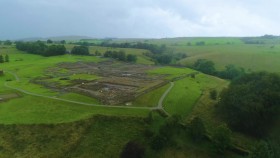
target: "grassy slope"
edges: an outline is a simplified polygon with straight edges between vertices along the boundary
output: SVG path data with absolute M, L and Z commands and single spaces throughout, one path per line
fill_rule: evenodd
M 26 95 L 21 98 L 11 100 L 0 104 L 0 123 L 5 124 L 25 124 L 52 123 L 56 123 L 69 122 L 82 119 L 87 118 L 93 115 L 100 114 L 111 116 L 132 116 L 145 117 L 150 110 L 134 109 L 115 108 L 97 107 L 87 106 L 74 104 L 70 103 L 48 99 L 30 96 Z
M 192 110 L 195 105 L 197 101 L 201 96 L 202 94 L 207 93 L 208 95 L 210 89 L 215 89 L 221 85 L 226 85 L 227 81 L 219 79 L 218 78 L 203 74 L 197 74 L 195 78 L 191 78 L 189 77 L 182 80 L 176 81 L 174 86 L 164 101 L 164 106 L 167 112 L 171 113 L 172 114 L 179 114 L 185 117 L 192 112 Z M 219 87 L 217 90 L 220 91 Z
M 164 44 L 170 47 L 175 52 L 182 53 L 186 53 L 189 57 L 184 59 L 178 62 L 184 65 L 191 65 L 198 59 L 207 59 L 212 60 L 215 64 L 218 70 L 224 69 L 224 66 L 231 64 L 241 67 L 243 67 L 247 70 L 256 71 L 264 71 L 275 72 L 280 73 L 279 66 L 280 68 L 280 62 L 278 61 L 280 57 L 280 48 L 279 39 L 265 39 L 255 38 L 255 41 L 263 41 L 267 44 L 258 45 L 254 44 L 244 44 L 240 37 L 186 37 L 182 38 L 177 38 L 155 39 L 135 39 L 131 40 L 131 42 L 141 42 L 145 42 L 159 45 Z M 204 41 L 206 45 L 202 46 L 196 46 L 196 42 L 201 42 L 199 41 Z M 122 40 L 116 40 L 116 42 L 130 42 L 129 39 L 124 39 Z M 188 43 L 191 43 L 191 46 L 188 46 Z
M 178 114 L 182 116 L 182 117 L 186 117 L 191 111 L 193 106 L 198 98 L 199 98 L 201 93 L 200 86 L 196 81 L 195 79 L 190 78 L 186 78 L 182 80 L 180 80 L 175 82 L 175 84 L 173 88 L 168 95 L 163 104 L 166 111 L 171 114 Z
M 190 56 L 190 57 L 184 59 L 179 62 L 182 64 L 191 65 L 198 59 L 207 59 L 212 60 L 215 64 L 217 69 L 222 70 L 225 66 L 229 64 L 233 64 L 238 66 L 243 67 L 247 70 L 258 71 L 263 71 L 263 70 L 271 72 L 276 72 L 280 73 L 279 66 L 280 68 L 280 63 L 277 61 L 280 57 L 280 45 L 275 46 L 275 47 L 270 49 L 271 45 L 255 45 L 238 44 L 234 45 L 217 45 L 195 46 L 183 46 L 173 47 L 179 52 L 183 52 Z
M 89 119 L 68 123 L 49 125 L 0 125 L 0 158 L 21 157 L 70 157 L 68 158 L 77 157 L 96 157 L 105 158 L 110 157 L 115 158 L 119 157 L 122 148 L 128 141 L 137 137 L 141 134 L 145 126 L 145 124 L 142 119 L 131 117 L 130 118 L 124 117 L 114 117 L 96 116 Z
M 217 116 L 215 108 L 215 104 L 217 103 L 217 100 L 214 100 L 210 99 L 210 90 L 215 89 L 220 93 L 222 89 L 226 87 L 229 83 L 229 82 L 212 76 L 208 76 L 208 75 L 200 79 L 201 86 L 205 85 L 204 86 L 205 88 L 203 91 L 202 95 L 197 102 L 194 107 L 190 114 L 186 119 L 186 120 L 195 116 L 199 116 L 203 121 L 208 132 L 208 133 L 212 134 L 216 127 L 217 127 L 225 122 L 218 117 Z M 237 132 L 233 132 L 232 139 L 233 143 L 246 149 L 251 149 L 251 148 L 254 144 L 256 141 L 256 139 Z
M 164 86 L 154 90 L 137 98 L 133 103 L 134 106 L 144 106 L 153 107 L 157 106 L 159 100 L 163 94 L 168 88 L 170 85 L 168 84 Z M 166 80 L 171 80 L 174 78 L 182 76 L 195 72 L 194 70 L 188 68 L 184 68 L 166 67 L 161 67 L 154 69 L 147 72 L 151 75 L 164 75 Z
M 196 71 L 188 68 L 180 68 L 170 67 L 166 66 L 168 67 L 162 67 L 158 68 L 148 71 L 149 74 L 154 75 L 152 74 L 161 75 L 166 75 L 166 79 L 170 80 L 177 77 L 183 76 L 187 74 L 189 74 L 194 72 Z
M 137 98 L 133 101 L 132 105 L 135 106 L 139 106 L 152 107 L 156 107 L 158 103 L 159 100 L 163 94 L 168 88 L 170 85 L 168 84 L 164 86 L 154 90 Z

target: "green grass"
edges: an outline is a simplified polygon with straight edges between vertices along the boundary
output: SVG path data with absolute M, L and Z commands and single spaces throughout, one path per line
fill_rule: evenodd
M 174 46 L 175 51 L 185 53 L 190 56 L 178 62 L 182 64 L 190 66 L 198 59 L 207 59 L 212 61 L 215 63 L 215 67 L 219 70 L 223 70 L 226 65 L 232 64 L 241 67 L 245 68 L 245 70 L 250 71 L 264 71 L 275 72 L 280 73 L 279 66 L 280 68 L 280 62 L 277 61 L 280 57 L 280 45 L 276 45 L 273 49 L 269 44 L 265 45 L 259 45 L 237 44 L 231 45 L 220 45 L 198 46 Z
M 163 104 L 166 111 L 171 114 L 178 114 L 183 116 L 183 118 L 184 118 L 190 114 L 193 110 L 201 96 L 206 95 L 206 102 L 210 101 L 211 102 L 212 101 L 209 96 L 209 91 L 216 88 L 219 93 L 225 86 L 228 82 L 224 80 L 212 76 L 206 75 L 201 73 L 195 76 L 197 77 L 193 78 L 187 77 L 187 78 L 174 82 L 174 86 L 170 92 L 165 99 Z
M 156 107 L 158 103 L 159 100 L 163 94 L 168 88 L 170 85 L 168 84 L 164 86 L 154 90 L 141 96 L 137 98 L 132 102 L 132 106 L 136 106 L 149 107 Z
M 106 158 L 110 157 L 114 158 L 118 158 L 124 145 L 130 140 L 137 138 L 141 134 L 145 127 L 143 119 L 131 117 L 118 117 L 96 116 L 88 119 L 67 123 L 51 125 L 0 125 L 0 144 L 1 148 L 0 155 L 1 158 L 19 157 L 66 157 L 70 158 L 79 157 L 93 157 Z
M 0 123 L 6 124 L 21 123 L 25 124 L 40 123 L 49 123 L 68 122 L 89 117 L 98 114 L 113 115 L 136 116 L 145 116 L 150 110 L 116 108 L 98 107 L 94 107 L 81 105 L 44 98 L 27 95 L 23 95 L 23 97 L 11 100 L 7 102 L 2 102 L 0 105 Z M 105 60 L 96 57 L 63 55 L 64 56 L 48 57 L 44 57 L 36 55 L 26 54 L 22 52 L 18 51 L 14 48 L 8 48 L 4 50 L 10 55 L 10 62 L 2 64 L 0 68 L 17 74 L 21 81 L 16 81 L 13 75 L 7 73 L 3 76 L 0 77 L 0 93 L 6 94 L 14 91 L 4 86 L 5 81 L 8 79 L 12 79 L 14 81 L 7 82 L 10 86 L 23 89 L 29 92 L 42 95 L 58 97 L 75 101 L 79 101 L 89 103 L 99 103 L 96 99 L 83 96 L 76 94 L 68 94 L 62 95 L 57 92 L 39 85 L 31 83 L 30 80 L 34 78 L 43 76 L 45 75 L 44 70 L 53 67 L 57 64 L 63 62 L 75 62 L 79 61 L 90 62 L 99 62 Z M 90 80 L 98 78 L 98 76 L 85 74 L 79 74 L 70 77 L 77 78 L 88 79 Z
M 102 114 L 110 116 L 128 116 L 143 117 L 147 116 L 149 110 L 141 109 L 130 109 L 120 108 L 98 107 L 88 106 L 71 103 L 44 98 L 25 95 L 23 97 L 11 100 L 7 102 L 2 102 L 0 105 L 0 124 L 35 124 L 48 123 L 46 124 L 54 123 L 58 123 L 69 122 L 73 121 L 87 118 L 97 114 Z M 89 100 L 85 101 L 89 103 Z
M 75 101 L 84 102 L 84 103 L 97 104 L 97 105 L 101 103 L 96 99 L 91 97 L 89 97 L 75 93 L 67 93 L 62 95 L 58 98 L 61 98 Z
M 178 77 L 183 76 L 187 74 L 189 74 L 194 72 L 196 71 L 188 68 L 180 68 L 170 67 L 166 66 L 168 67 L 162 67 L 151 70 L 148 71 L 149 74 L 154 75 L 152 74 L 161 75 L 166 75 L 166 79 L 170 79 L 168 80 Z
M 183 118 L 187 116 L 192 110 L 193 107 L 195 103 L 199 98 L 201 94 L 201 89 L 200 84 L 194 79 L 190 78 L 186 78 L 175 82 L 174 86 L 171 90 L 168 95 L 165 99 L 163 105 L 164 105 L 164 109 L 170 114 L 178 114 L 182 116 Z
M 137 62 L 135 63 L 149 65 L 154 65 L 154 62 L 148 57 L 142 54 L 150 51 L 143 49 L 126 48 L 114 48 L 108 47 L 94 46 L 90 46 L 89 48 L 90 54 L 95 54 L 96 51 L 100 52 L 102 54 L 109 50 L 114 51 L 118 51 L 122 50 L 123 51 L 127 54 L 137 55 Z M 69 50 L 70 50 L 75 46 L 73 45 L 69 45 L 69 44 L 65 46 Z

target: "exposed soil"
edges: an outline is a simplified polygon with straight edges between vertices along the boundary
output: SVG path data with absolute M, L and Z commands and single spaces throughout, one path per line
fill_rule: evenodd
M 91 74 L 96 75 L 102 77 L 102 78 L 95 80 L 89 81 L 81 79 L 79 80 L 72 80 L 70 85 L 66 86 L 62 86 L 51 83 L 46 83 L 42 78 L 38 80 L 38 78 L 35 82 L 48 87 L 51 88 L 63 89 L 63 91 L 74 92 L 81 94 L 99 99 L 102 104 L 113 105 L 124 103 L 128 102 L 132 100 L 137 96 L 165 83 L 164 76 L 160 75 L 151 75 L 147 74 L 147 71 L 156 68 L 155 66 L 143 65 L 139 65 L 127 63 L 122 63 L 114 61 L 104 61 L 106 62 L 95 63 L 91 62 L 61 63 L 57 65 L 57 67 L 46 70 L 46 75 L 51 75 L 57 77 L 65 77 L 70 76 L 74 74 Z M 61 72 L 61 70 L 68 70 L 65 72 Z

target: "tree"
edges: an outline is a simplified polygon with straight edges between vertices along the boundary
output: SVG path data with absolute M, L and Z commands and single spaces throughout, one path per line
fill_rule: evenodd
M 159 55 L 156 57 L 156 61 L 161 64 L 170 64 L 172 60 L 172 56 L 167 54 L 162 54 L 164 55 Z
M 38 41 L 36 42 L 16 42 L 16 48 L 19 50 L 24 51 L 28 53 L 35 54 L 39 55 L 48 56 L 62 55 L 66 53 L 66 49 L 64 45 L 53 45 L 49 46 L 45 44 L 45 42 Z
M 4 63 L 4 59 L 2 53 L 0 56 L 0 63 Z
M 198 46 L 202 46 L 205 45 L 205 42 L 203 41 L 199 41 L 201 42 L 196 42 L 197 47 Z
M 66 44 L 66 41 L 65 40 L 61 40 L 60 43 L 62 44 Z
M 5 58 L 5 62 L 9 62 L 9 57 L 6 53 Z
M 144 157 L 145 152 L 145 148 L 139 143 L 135 141 L 129 141 L 125 146 L 122 152 L 120 157 L 123 158 L 140 158 Z
M 218 90 L 214 89 L 210 91 L 210 98 L 214 100 L 218 99 L 217 98 L 217 94 L 218 96 L 217 91 Z
M 89 55 L 89 53 L 90 55 L 89 50 L 87 46 L 76 46 L 71 50 L 71 54 L 78 55 Z
M 128 62 L 136 62 L 137 60 L 137 56 L 136 55 L 128 54 L 127 57 L 126 57 Z
M 97 49 L 95 52 L 95 56 L 101 56 L 101 54 Z
M 53 45 L 49 46 L 46 50 L 43 55 L 46 56 L 51 56 L 64 55 L 66 53 L 66 49 L 64 45 Z
M 220 153 L 224 153 L 226 149 L 228 149 L 230 147 L 231 143 L 231 133 L 232 133 L 230 129 L 226 126 L 228 125 L 223 124 L 223 125 L 218 126 L 215 130 L 212 137 L 212 140 L 214 144 L 214 148 L 216 152 Z
M 233 65 L 228 65 L 224 68 L 226 68 L 225 70 L 218 73 L 218 76 L 225 79 L 231 79 L 231 80 L 235 78 L 237 78 L 245 74 L 245 70 L 242 68 L 238 68 Z
M 152 149 L 155 150 L 159 150 L 163 149 L 166 145 L 168 140 L 167 139 L 165 136 L 158 134 L 159 135 L 155 135 L 152 139 L 150 143 Z
M 265 141 L 260 141 L 255 147 L 252 152 L 250 156 L 252 158 L 275 158 L 273 157 L 277 158 L 276 157 L 274 154 L 273 150 L 271 148 L 269 143 Z
M 126 56 L 125 52 L 121 50 L 121 51 L 118 52 L 118 57 L 117 58 L 121 61 L 126 61 Z
M 221 99 L 218 104 L 218 108 L 219 112 L 230 126 L 235 129 L 248 134 L 259 137 L 264 136 L 269 128 L 273 123 L 275 117 L 279 115 L 280 95 L 280 76 L 276 74 L 263 72 L 254 73 L 243 75 L 243 76 L 232 81 L 228 89 L 224 90 L 220 95 Z
M 4 45 L 12 45 L 12 42 L 10 40 L 6 40 L 5 42 L 4 40 Z
M 52 44 L 54 42 L 50 39 L 48 39 L 47 42 L 48 44 Z
M 212 75 L 215 74 L 216 71 L 214 66 L 215 64 L 211 61 L 204 59 L 199 59 L 194 63 L 193 68 L 204 73 Z
M 204 124 L 201 118 L 199 117 L 194 117 L 191 121 L 189 127 L 190 134 L 192 139 L 193 139 L 193 141 L 197 142 L 202 140 L 205 137 L 206 131 Z

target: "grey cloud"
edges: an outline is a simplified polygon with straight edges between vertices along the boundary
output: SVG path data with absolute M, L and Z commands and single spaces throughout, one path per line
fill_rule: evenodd
M 0 28 L 0 39 L 12 39 L 28 37 L 42 37 L 66 35 L 83 35 L 102 38 L 103 37 L 164 37 L 187 36 L 225 36 L 260 35 L 267 33 L 275 34 L 279 34 L 278 29 L 279 22 L 274 19 L 279 19 L 278 8 L 280 2 L 273 0 L 268 3 L 264 1 L 248 0 L 250 1 L 232 0 L 225 1 L 223 0 L 172 0 L 95 0 L 0 0 L 0 13 L 2 16 Z

